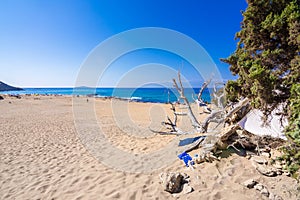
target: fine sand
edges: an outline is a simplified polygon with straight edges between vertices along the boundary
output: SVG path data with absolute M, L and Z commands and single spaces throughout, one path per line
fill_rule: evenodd
M 234 154 L 217 162 L 196 165 L 194 171 L 185 167 L 181 160 L 175 159 L 168 165 L 150 172 L 137 172 L 143 170 L 143 167 L 150 169 L 152 165 L 157 167 L 157 162 L 143 162 L 141 168 L 136 168 L 137 173 L 122 170 L 129 166 L 122 166 L 122 159 L 113 161 L 118 169 L 102 163 L 95 154 L 88 151 L 85 145 L 90 141 L 76 131 L 74 120 L 75 116 L 72 107 L 72 97 L 60 96 L 24 96 L 20 99 L 5 96 L 0 102 L 0 199 L 152 199 L 261 199 L 268 199 L 254 189 L 247 189 L 241 184 L 247 180 L 253 178 L 268 187 L 269 191 L 280 196 L 284 199 L 297 199 L 297 184 L 295 180 L 287 176 L 267 177 L 260 175 L 254 168 L 248 159 Z M 172 116 L 168 105 L 158 104 L 126 102 L 107 99 L 89 99 L 82 97 L 77 97 L 76 107 L 84 108 L 88 105 L 94 106 L 98 125 L 105 134 L 106 139 L 115 147 L 131 155 L 143 154 L 163 149 L 169 144 L 176 140 L 176 136 L 166 136 L 151 134 L 149 127 L 158 130 L 160 120 L 164 120 L 167 113 Z M 191 178 L 191 185 L 194 189 L 193 193 L 174 195 L 164 191 L 160 183 L 159 174 L 162 172 L 180 172 L 187 173 Z M 188 121 L 182 119 L 180 123 L 188 127 Z M 162 165 L 170 160 L 159 160 Z M 191 155 L 196 154 L 198 150 L 194 150 Z

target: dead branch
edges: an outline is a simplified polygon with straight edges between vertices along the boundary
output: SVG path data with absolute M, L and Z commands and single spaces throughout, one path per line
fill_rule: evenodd
M 230 110 L 228 112 L 226 115 L 226 119 L 231 117 L 232 115 L 240 110 L 244 107 L 249 103 L 249 99 L 247 98 L 243 99 L 243 100 L 238 102 L 236 106 Z
M 224 107 L 221 101 L 224 96 L 225 96 L 225 92 L 224 88 L 223 88 L 218 91 L 217 88 L 218 85 L 224 85 L 223 83 L 219 82 L 218 82 L 214 84 L 214 91 L 213 95 L 217 102 L 217 104 L 218 108 L 223 109 L 224 109 Z M 220 94 L 217 93 L 221 90 L 222 90 L 222 93 Z
M 203 121 L 201 125 L 202 125 L 202 129 L 201 132 L 207 132 L 207 129 L 210 122 L 214 122 L 221 123 L 225 120 L 220 116 L 223 112 L 223 110 L 218 110 L 220 111 L 212 111 L 210 115 Z M 216 118 L 219 117 L 219 119 Z
M 227 112 L 222 103 L 221 100 L 224 96 L 224 89 L 222 93 L 218 94 L 217 86 L 224 83 L 218 83 L 214 84 L 214 95 L 217 100 L 219 110 L 215 110 L 208 112 L 210 113 L 202 123 L 199 123 L 192 110 L 190 104 L 188 100 L 184 94 L 184 89 L 181 78 L 180 71 L 178 71 L 178 83 L 175 78 L 173 80 L 174 86 L 178 92 L 180 96 L 179 98 L 184 101 L 184 108 L 188 112 L 177 112 L 174 104 L 170 103 L 172 112 L 174 116 L 172 122 L 171 117 L 167 116 L 167 121 L 161 124 L 171 131 L 168 132 L 154 131 L 153 132 L 161 134 L 166 134 L 179 135 L 193 133 L 197 132 L 204 133 L 208 131 L 208 125 L 212 122 L 217 123 L 217 126 L 222 123 L 249 103 L 249 99 L 245 99 L 239 102 L 237 105 Z M 178 128 L 177 123 L 178 116 L 181 116 L 186 114 L 189 118 L 193 127 L 193 131 L 189 132 L 184 132 Z M 207 106 L 204 102 L 202 98 L 203 91 L 207 87 L 211 80 L 204 82 L 200 90 L 196 101 L 198 105 Z
M 185 145 L 184 151 L 188 152 L 194 150 L 196 148 L 205 140 L 205 136 L 203 136 L 203 137 L 192 143 L 186 146 Z
M 207 103 L 206 104 L 202 98 L 203 91 L 205 90 L 211 81 L 211 79 L 209 80 L 204 82 L 201 87 L 198 94 L 197 99 L 195 99 L 193 98 L 196 103 L 197 103 L 198 109 L 198 111 L 200 107 L 203 107 L 204 111 L 204 113 L 211 113 L 210 107 L 209 109 Z
M 211 80 L 212 79 L 209 80 L 204 82 L 202 85 L 198 94 L 197 100 L 200 102 L 201 102 L 205 103 L 204 102 L 202 98 L 202 95 L 205 88 L 208 88 L 206 87 L 210 84 Z
M 180 85 L 180 89 L 179 87 L 176 80 L 174 78 L 173 81 L 174 85 L 177 90 L 178 91 L 180 95 L 180 99 L 182 99 L 183 100 L 185 105 L 187 108 L 187 115 L 189 118 L 191 122 L 193 127 L 197 130 L 199 129 L 202 130 L 201 125 L 196 118 L 190 106 L 190 104 L 188 100 L 184 95 L 184 90 L 183 85 L 181 79 L 180 71 L 178 71 L 178 80 Z
M 185 132 L 179 129 L 177 125 L 178 116 L 185 115 L 186 115 L 186 113 L 180 112 L 176 112 L 176 108 L 174 104 L 170 102 L 169 103 L 171 106 L 170 110 L 171 109 L 173 113 L 173 122 L 169 116 L 166 116 L 167 120 L 168 121 L 162 122 L 162 125 L 167 129 L 171 131 L 157 131 L 150 128 L 149 128 L 151 132 L 157 133 L 163 135 L 182 135 L 189 134 L 189 132 Z

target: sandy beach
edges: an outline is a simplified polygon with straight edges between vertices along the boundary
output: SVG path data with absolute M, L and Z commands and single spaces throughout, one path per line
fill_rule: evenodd
M 216 162 L 196 165 L 194 171 L 184 166 L 183 162 L 178 159 L 167 166 L 148 173 L 132 173 L 114 169 L 103 164 L 90 153 L 83 144 L 76 131 L 72 106 L 72 97 L 64 96 L 24 96 L 20 99 L 6 96 L 0 102 L 0 199 L 126 199 L 250 199 L 268 199 L 256 190 L 246 188 L 241 184 L 248 179 L 252 178 L 267 186 L 270 192 L 290 200 L 298 199 L 297 194 L 297 183 L 293 178 L 286 176 L 266 177 L 257 172 L 250 161 L 245 157 L 241 157 L 235 154 Z M 95 107 L 97 119 L 108 139 L 115 147 L 131 154 L 141 154 L 154 151 L 163 148 L 172 141 L 176 136 L 153 135 L 148 138 L 137 138 L 132 135 L 123 134 L 122 128 L 133 133 L 138 132 L 124 121 L 121 113 L 114 113 L 110 99 L 95 99 Z M 156 123 L 152 124 L 149 115 L 154 116 L 157 121 L 163 120 L 165 116 L 160 114 L 170 112 L 169 105 L 131 102 L 124 102 L 128 105 L 126 109 L 135 125 L 145 130 L 150 126 L 157 127 Z M 173 195 L 163 190 L 158 175 L 163 172 L 180 172 L 188 174 L 191 178 L 191 185 L 195 191 L 188 194 L 179 194 Z M 82 100 L 82 104 L 92 104 L 93 100 L 86 101 L 86 97 L 77 97 Z M 116 114 L 119 116 L 118 127 L 114 119 Z M 193 155 L 198 152 L 195 150 L 189 154 Z

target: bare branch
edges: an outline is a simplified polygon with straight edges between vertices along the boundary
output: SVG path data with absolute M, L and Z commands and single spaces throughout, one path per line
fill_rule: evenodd
M 210 115 L 203 121 L 201 125 L 202 125 L 202 129 L 201 132 L 207 132 L 207 129 L 210 122 L 215 121 L 216 121 L 216 117 L 221 114 L 222 114 L 223 110 L 219 110 L 221 111 L 212 111 Z M 224 121 L 224 119 L 220 118 L 220 120 L 218 120 L 218 123 L 220 123 Z
M 197 147 L 205 140 L 205 136 L 202 137 L 196 141 L 186 146 L 185 147 L 184 151 L 188 152 L 191 151 Z
M 217 100 L 217 104 L 218 108 L 224 109 L 224 107 L 221 101 L 221 99 L 225 96 L 225 92 L 224 88 L 222 88 L 222 92 L 219 96 L 218 93 L 219 92 L 216 87 L 219 85 L 225 85 L 221 82 L 218 82 L 214 84 L 214 91 L 213 95 L 216 100 Z
M 180 71 L 178 71 L 178 80 L 180 84 L 181 90 L 181 96 L 184 97 L 184 90 L 181 78 Z
M 202 123 L 199 123 L 193 112 L 188 99 L 184 95 L 184 89 L 181 78 L 180 72 L 178 70 L 178 83 L 175 78 L 173 80 L 174 86 L 177 90 L 180 95 L 179 99 L 183 100 L 185 107 L 179 109 L 186 109 L 186 112 L 176 112 L 175 104 L 170 103 L 172 108 L 170 108 L 173 112 L 174 117 L 173 118 L 173 122 L 169 116 L 167 116 L 167 121 L 162 123 L 165 127 L 171 131 L 168 132 L 152 131 L 161 134 L 168 134 L 177 135 L 188 134 L 198 132 L 204 133 L 207 132 L 208 126 L 211 122 L 217 123 L 217 127 L 218 126 L 235 113 L 245 106 L 250 101 L 246 98 L 228 112 L 226 113 L 221 100 L 224 96 L 225 92 L 218 94 L 217 85 L 223 85 L 223 83 L 214 83 L 214 95 L 217 101 L 218 107 L 221 109 L 212 111 L 208 109 L 207 105 L 203 102 L 202 95 L 204 90 L 208 85 L 211 81 L 211 79 L 203 83 L 203 84 L 199 92 L 198 97 L 196 100 L 197 104 L 205 107 L 209 114 L 210 113 Z M 194 129 L 194 130 L 188 133 L 183 131 L 178 128 L 177 124 L 178 116 L 182 115 L 187 115 L 189 118 Z
M 191 122 L 193 127 L 197 129 L 201 129 L 201 126 L 197 120 L 190 106 L 190 104 L 188 100 L 184 95 L 184 90 L 181 78 L 180 71 L 178 71 L 178 80 L 180 85 L 180 89 L 175 79 L 173 79 L 173 82 L 175 87 L 180 95 L 180 99 L 182 99 L 183 100 L 187 110 L 187 114 Z
M 179 135 L 190 134 L 186 132 L 180 132 L 182 131 L 176 132 L 169 131 L 171 132 L 158 131 L 154 130 L 149 127 L 149 130 L 154 133 L 156 133 L 162 135 Z
M 173 80 L 173 83 L 175 87 L 181 96 L 181 94 L 182 94 L 180 89 L 175 79 L 171 79 Z
M 249 99 L 247 98 L 246 98 L 241 101 L 232 109 L 226 114 L 226 118 L 227 118 L 231 117 L 234 113 L 238 112 L 241 108 L 245 106 L 249 103 Z
M 205 88 L 208 88 L 206 87 L 210 84 L 211 80 L 210 78 L 209 80 L 204 82 L 201 87 L 200 91 L 199 91 L 197 100 L 200 102 L 203 102 L 202 95 Z

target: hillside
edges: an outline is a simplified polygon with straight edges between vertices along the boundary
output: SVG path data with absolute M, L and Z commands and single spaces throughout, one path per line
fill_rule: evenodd
M 19 88 L 8 85 L 0 81 L 0 91 L 13 91 L 24 90 L 21 88 Z

